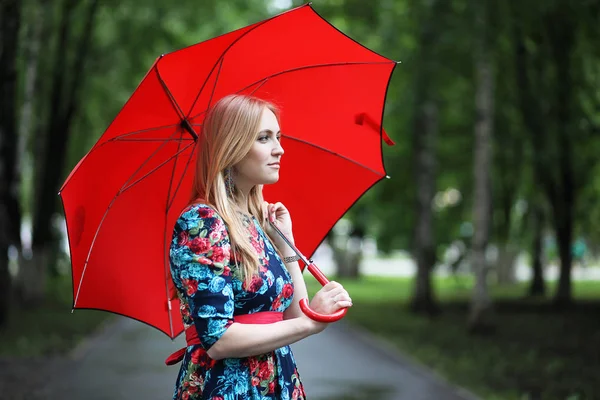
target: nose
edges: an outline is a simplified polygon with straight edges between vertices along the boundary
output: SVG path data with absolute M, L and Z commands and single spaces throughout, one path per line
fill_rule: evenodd
M 284 150 L 281 144 L 281 142 L 277 141 L 276 140 L 276 145 L 273 149 L 272 151 L 272 155 L 278 156 L 282 156 L 284 154 Z

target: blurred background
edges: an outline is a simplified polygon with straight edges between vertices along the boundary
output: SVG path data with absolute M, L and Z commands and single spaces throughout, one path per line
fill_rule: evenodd
M 399 61 L 389 88 L 383 125 L 397 145 L 383 148 L 389 177 L 364 195 L 334 228 L 313 258 L 324 271 L 347 287 L 355 303 L 346 320 L 388 341 L 410 358 L 485 399 L 600 399 L 600 128 L 600 0 L 318 0 L 312 7 L 346 34 L 386 57 Z M 70 263 L 62 209 L 57 192 L 71 170 L 110 123 L 158 56 L 261 20 L 303 3 L 290 0 L 178 0 L 4 0 L 0 1 L 0 345 L 0 367 L 14 371 L 9 382 L 0 380 L 4 397 L 23 375 L 27 383 L 41 360 L 60 358 L 112 317 L 108 313 L 89 311 L 70 313 L 72 302 Z M 311 292 L 318 285 L 308 276 Z

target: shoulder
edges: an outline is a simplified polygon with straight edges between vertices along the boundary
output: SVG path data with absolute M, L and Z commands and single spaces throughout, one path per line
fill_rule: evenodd
M 191 234 L 196 234 L 203 230 L 222 232 L 226 235 L 226 229 L 224 221 L 222 218 L 212 206 L 202 203 L 196 203 L 186 207 L 181 213 L 177 223 L 177 227 L 182 230 L 192 231 Z

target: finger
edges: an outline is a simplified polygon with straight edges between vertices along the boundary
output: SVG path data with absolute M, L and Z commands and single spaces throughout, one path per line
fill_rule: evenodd
M 274 204 L 273 207 L 275 213 L 280 215 L 283 214 L 288 213 L 288 211 L 286 207 L 280 202 L 278 202 Z
M 349 301 L 341 301 L 335 304 L 337 305 L 335 306 L 340 307 L 337 309 L 348 308 L 352 307 L 353 303 Z
M 334 288 L 328 291 L 328 295 L 332 298 L 333 298 L 339 295 L 344 294 L 344 289 L 341 287 L 334 287 Z
M 334 302 L 336 302 L 337 303 L 346 301 L 347 302 L 352 302 L 351 298 L 350 297 L 347 293 L 339 293 L 333 297 Z
M 342 285 L 335 281 L 331 281 L 321 288 L 325 290 L 325 291 L 329 291 L 335 288 L 340 287 Z

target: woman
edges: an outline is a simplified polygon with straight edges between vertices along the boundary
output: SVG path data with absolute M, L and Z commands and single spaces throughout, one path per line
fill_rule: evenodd
M 309 319 L 299 309 L 299 300 L 308 296 L 297 258 L 289 246 L 274 232 L 269 223 L 273 223 L 294 243 L 291 216 L 283 203 L 267 204 L 262 199 L 262 185 L 278 182 L 280 162 L 284 152 L 280 142 L 281 135 L 275 107 L 269 103 L 249 96 L 231 95 L 218 101 L 205 117 L 199 142 L 196 170 L 191 205 L 184 209 L 175 226 L 170 251 L 171 273 L 180 301 L 188 348 L 173 357 L 167 363 L 182 361 L 173 399 L 306 399 L 289 344 L 325 330 L 326 325 Z M 310 302 L 310 307 L 319 313 L 330 314 L 352 305 L 349 295 L 339 283 L 331 282 L 320 290 Z

